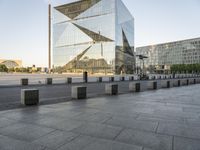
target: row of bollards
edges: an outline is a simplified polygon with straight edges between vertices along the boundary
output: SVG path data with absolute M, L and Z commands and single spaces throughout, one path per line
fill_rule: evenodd
M 25 78 L 21 79 L 20 85 L 21 84 L 22 86 L 26 86 L 29 85 L 29 79 Z M 53 83 L 53 79 L 51 78 L 46 78 L 45 80 L 45 84 L 48 85 L 52 85 Z M 67 78 L 66 83 L 71 84 L 72 82 L 72 78 Z
M 21 86 L 25 86 L 29 85 L 29 80 L 30 79 L 25 78 L 21 79 L 21 84 L 20 82 Z M 45 80 L 45 84 L 48 85 L 52 85 L 53 83 L 53 78 L 46 78 Z M 71 77 L 67 77 L 69 78 L 66 78 L 66 82 L 64 83 L 70 84 L 74 83 L 72 82 L 72 78 Z M 103 77 L 97 77 L 97 82 L 103 82 Z M 115 82 L 115 77 L 109 77 L 109 82 Z M 88 78 L 86 77 L 84 77 L 83 80 L 84 83 L 88 83 Z M 134 81 L 134 77 L 132 76 L 133 77 L 129 77 L 129 81 Z M 125 77 L 120 77 L 120 81 L 125 81 Z
M 29 85 L 29 79 L 25 78 L 23 79 L 21 79 L 21 84 L 22 86 L 26 86 Z M 53 78 L 46 78 L 45 80 L 45 84 L 48 85 L 52 85 L 53 83 Z M 68 84 L 72 84 L 73 82 L 73 81 L 72 77 L 67 77 L 65 83 Z M 88 77 L 86 73 L 83 76 L 83 83 L 88 83 Z M 129 76 L 128 81 L 141 81 L 139 80 L 133 76 Z M 110 76 L 112 77 L 109 77 L 108 82 L 114 82 L 116 81 L 114 76 Z M 120 78 L 119 76 L 119 81 L 125 81 L 128 80 L 124 77 L 126 76 L 121 76 Z M 103 83 L 103 77 L 97 77 L 97 80 L 96 81 L 101 83 L 102 81 Z M 164 78 L 165 80 L 169 80 L 174 79 L 172 78 Z M 151 80 L 156 80 L 156 78 L 151 78 Z M 183 79 L 185 78 L 173 78 L 175 79 Z M 162 80 L 162 78 L 158 78 L 158 80 Z
M 174 79 L 166 80 L 148 81 L 140 81 L 130 82 L 129 85 L 129 91 L 132 92 L 142 92 L 148 90 L 154 90 L 162 88 L 165 88 L 178 87 L 186 85 L 195 84 L 200 83 L 200 78 L 191 78 L 189 79 Z M 37 89 L 25 89 L 21 90 L 21 103 L 24 105 L 35 105 L 39 104 L 39 90 Z M 87 97 L 87 86 L 72 86 L 72 88 L 71 95 L 72 99 L 86 99 Z M 109 84 L 105 84 L 105 93 L 109 95 L 117 95 L 118 93 L 118 84 L 114 83 L 107 83 Z M 47 80 L 51 85 L 52 81 L 51 80 Z

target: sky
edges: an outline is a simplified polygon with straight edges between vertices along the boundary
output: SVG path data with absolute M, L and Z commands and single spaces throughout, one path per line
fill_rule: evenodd
M 44 67 L 48 65 L 48 0 L 0 0 L 0 59 L 18 59 L 22 60 L 24 66 L 32 66 L 33 64 Z M 137 47 L 161 43 L 192 38 L 200 37 L 200 0 L 122 0 L 135 18 L 135 46 Z M 70 2 L 72 0 L 51 0 L 53 5 L 57 5 Z

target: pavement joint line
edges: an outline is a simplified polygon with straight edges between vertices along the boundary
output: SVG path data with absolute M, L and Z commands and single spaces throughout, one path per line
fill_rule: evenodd
M 127 128 L 123 127 L 119 132 L 113 139 L 115 141 L 120 134 Z
M 113 116 L 110 117 L 104 121 L 103 120 L 102 124 L 106 124 L 107 122 L 113 118 Z
M 183 136 L 176 135 L 172 135 L 165 133 L 157 133 L 155 134 L 161 135 L 173 137 L 185 138 L 188 139 L 200 141 L 200 138 L 195 138 Z
M 157 133 L 159 125 L 159 121 L 157 122 L 157 126 L 155 132 L 156 133 Z
M 52 128 L 50 129 L 54 129 L 54 130 L 48 133 L 43 135 L 32 141 L 30 142 L 34 142 L 34 141 L 46 136 L 51 134 L 56 131 L 58 130 L 56 129 Z
M 121 127 L 120 126 L 121 129 L 117 135 L 113 138 L 100 137 L 87 134 L 88 133 L 81 133 L 77 132 L 79 133 L 73 131 L 81 127 L 83 125 L 80 126 L 69 131 L 70 132 L 77 134 L 78 134 L 91 137 L 96 138 L 107 140 L 111 140 L 114 141 L 118 135 L 121 135 L 119 134 L 127 128 Z M 100 123 L 94 123 L 97 124 L 109 126 L 116 127 L 118 126 L 114 126 Z M 87 122 L 84 123 L 87 124 Z
M 174 150 L 174 135 L 172 138 L 172 150 Z
M 57 147 L 56 149 L 58 149 L 65 145 L 70 143 L 81 136 L 80 134 L 76 134 L 78 135 L 76 136 L 70 140 L 66 143 L 64 143 Z M 61 132 L 65 132 L 67 131 L 63 131 Z M 70 133 L 72 133 L 71 131 Z M 75 134 L 74 132 L 73 134 Z M 59 130 L 58 129 L 58 131 L 59 131 Z
M 143 146 L 142 149 L 143 150 L 146 148 Z
M 39 100 L 49 100 L 62 99 L 66 99 L 70 97 L 55 97 L 53 98 L 42 98 Z

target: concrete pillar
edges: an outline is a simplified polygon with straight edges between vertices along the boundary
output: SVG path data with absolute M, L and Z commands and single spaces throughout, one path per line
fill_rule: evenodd
M 114 77 L 109 77 L 109 81 L 112 82 L 114 82 Z
M 106 84 L 105 87 L 105 93 L 111 95 L 117 95 L 118 93 L 118 84 Z
M 161 83 L 161 87 L 164 88 L 168 88 L 172 87 L 172 81 L 170 80 L 162 80 Z
M 39 90 L 37 89 L 22 89 L 21 92 L 21 104 L 26 105 L 37 105 L 39 102 Z
M 192 78 L 189 79 L 189 84 L 194 84 L 194 79 Z
M 181 85 L 181 80 L 178 80 L 178 87 L 182 86 Z
M 129 83 L 129 91 L 136 92 L 142 92 L 146 90 L 147 90 L 148 86 L 147 88 L 147 82 L 133 82 Z
M 73 86 L 72 88 L 71 95 L 73 99 L 86 99 L 87 97 L 87 87 L 83 86 Z
M 129 81 L 134 81 L 134 76 L 130 76 L 129 79 Z
M 53 81 L 53 79 L 51 78 L 46 78 L 45 83 L 48 85 L 52 85 Z
M 72 83 L 72 78 L 70 77 L 67 78 L 67 83 L 70 84 Z
M 189 79 L 186 79 L 186 85 L 187 85 L 191 84 L 189 83 Z
M 21 85 L 24 86 L 28 85 L 28 79 L 27 78 L 23 78 L 22 80 L 21 78 Z
M 171 81 L 167 81 L 167 88 L 169 88 L 173 85 L 171 85 Z
M 136 83 L 135 86 L 135 92 L 140 92 L 141 90 L 141 84 L 140 83 Z
M 179 79 L 175 79 L 170 82 L 173 82 L 173 86 L 175 87 L 179 87 L 181 84 L 180 85 L 180 80 Z
M 181 79 L 180 82 L 180 86 L 188 85 L 187 84 L 187 79 Z
M 194 84 L 196 84 L 196 79 L 194 79 Z
M 200 82 L 200 78 L 196 78 L 196 83 L 199 84 Z
M 148 89 L 151 90 L 155 90 L 160 88 L 161 86 L 161 81 L 157 80 L 158 81 L 152 81 L 148 82 Z
M 88 81 L 88 72 L 83 72 L 83 80 L 86 84 Z
M 102 77 L 98 77 L 97 80 L 97 82 L 102 82 Z
M 123 75 L 121 78 L 120 76 L 120 81 L 125 81 L 125 77 Z

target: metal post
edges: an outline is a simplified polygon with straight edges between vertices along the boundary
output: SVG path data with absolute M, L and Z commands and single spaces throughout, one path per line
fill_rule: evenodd
M 49 34 L 48 39 L 49 37 L 48 41 L 49 39 L 48 46 L 48 53 L 49 51 L 48 59 L 48 63 L 49 73 L 51 73 L 51 4 L 49 0 L 48 13 L 48 32 Z

